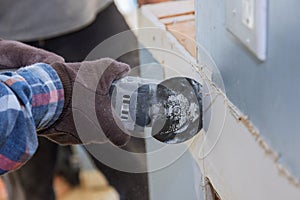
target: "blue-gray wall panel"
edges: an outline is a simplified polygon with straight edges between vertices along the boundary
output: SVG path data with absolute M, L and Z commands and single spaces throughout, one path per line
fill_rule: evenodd
M 225 19 L 225 0 L 199 0 L 197 8 L 197 41 L 210 53 L 222 74 L 227 95 L 232 102 L 251 120 L 260 131 L 265 140 L 281 155 L 280 159 L 288 168 L 295 175 L 300 179 L 300 161 L 299 157 L 300 149 L 300 87 L 300 21 L 300 13 L 299 9 L 300 5 L 300 1 L 294 0 L 269 1 L 268 8 L 268 47 L 267 60 L 263 62 L 258 61 L 255 56 L 251 53 L 230 33 L 226 30 Z

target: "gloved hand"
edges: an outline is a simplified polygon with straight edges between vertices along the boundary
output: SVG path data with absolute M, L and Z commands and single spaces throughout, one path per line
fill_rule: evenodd
M 55 54 L 42 49 L 36 48 L 17 41 L 5 40 L 0 39 L 0 69 L 11 69 L 18 68 L 41 62 L 48 64 L 50 64 L 56 62 L 64 62 L 64 59 L 62 57 Z
M 54 63 L 52 66 L 58 74 L 63 84 L 65 99 L 64 107 L 59 119 L 50 127 L 48 129 L 38 131 L 38 134 L 43 135 L 61 144 L 96 143 L 107 142 L 109 140 L 117 146 L 124 146 L 128 141 L 130 136 L 122 131 L 122 125 L 120 121 L 114 119 L 110 101 L 109 90 L 111 85 L 114 80 L 121 78 L 127 75 L 130 69 L 128 65 L 126 64 L 115 61 L 109 58 L 105 58 L 93 61 L 87 61 L 79 63 Z

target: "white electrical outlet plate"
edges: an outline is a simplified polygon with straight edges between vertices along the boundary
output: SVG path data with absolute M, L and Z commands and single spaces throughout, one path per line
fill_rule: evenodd
M 243 43 L 249 49 L 256 55 L 258 59 L 262 61 L 266 60 L 267 44 L 267 0 L 226 0 L 226 23 L 227 29 Z

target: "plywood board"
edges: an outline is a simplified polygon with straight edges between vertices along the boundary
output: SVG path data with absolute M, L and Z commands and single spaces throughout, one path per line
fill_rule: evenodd
M 188 20 L 190 21 L 177 22 L 166 26 L 168 31 L 172 33 L 182 46 L 194 57 L 196 57 L 196 44 L 195 21 L 193 20 Z

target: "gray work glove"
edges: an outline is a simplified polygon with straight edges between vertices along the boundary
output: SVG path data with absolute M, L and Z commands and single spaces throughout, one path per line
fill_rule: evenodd
M 130 138 L 130 136 L 122 131 L 123 126 L 119 120 L 114 118 L 109 93 L 110 86 L 114 80 L 121 78 L 127 75 L 130 69 L 128 65 L 126 64 L 115 61 L 109 58 L 105 58 L 93 61 L 87 61 L 79 63 L 54 63 L 52 66 L 58 74 L 62 82 L 64 91 L 65 101 L 64 107 L 62 113 L 57 121 L 50 127 L 45 130 L 38 131 L 38 134 L 43 135 L 61 144 L 95 143 L 107 142 L 109 140 L 117 146 L 122 146 L 126 144 Z
M 6 40 L 0 39 L 0 69 L 11 69 L 18 68 L 26 66 L 40 62 L 44 63 L 49 64 L 56 62 L 64 62 L 63 58 L 55 54 L 42 49 L 36 48 L 17 41 Z

